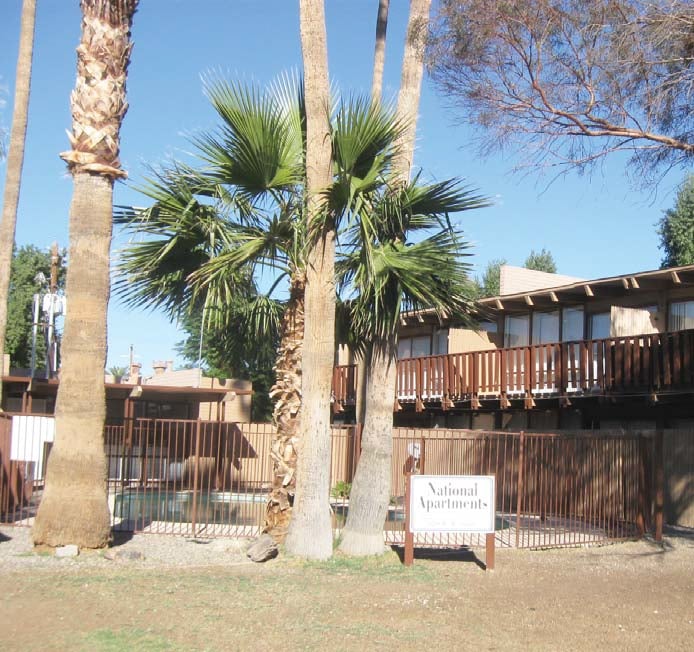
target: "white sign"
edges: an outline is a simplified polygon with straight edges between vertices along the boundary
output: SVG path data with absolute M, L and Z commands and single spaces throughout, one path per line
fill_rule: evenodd
M 495 532 L 495 476 L 472 476 L 412 475 L 410 491 L 410 532 L 460 532 L 491 533 Z

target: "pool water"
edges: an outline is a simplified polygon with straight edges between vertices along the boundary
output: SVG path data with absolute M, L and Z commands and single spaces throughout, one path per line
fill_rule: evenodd
M 265 493 L 256 494 L 224 492 L 205 492 L 194 495 L 192 491 L 150 490 L 126 490 L 116 494 L 114 502 L 114 517 L 119 520 L 136 523 L 140 525 L 157 521 L 180 523 L 192 523 L 195 510 L 195 520 L 199 523 L 239 525 L 258 525 L 263 519 L 267 497 Z

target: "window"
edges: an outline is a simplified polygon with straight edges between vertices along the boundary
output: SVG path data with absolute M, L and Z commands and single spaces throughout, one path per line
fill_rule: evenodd
M 407 337 L 399 339 L 398 346 L 398 359 L 402 359 L 427 356 L 431 355 L 431 338 L 428 334 L 423 336 Z
M 524 315 L 514 316 L 508 315 L 505 317 L 504 340 L 504 347 L 508 348 L 513 347 L 526 346 L 529 342 L 529 315 Z
M 551 312 L 534 312 L 532 316 L 532 344 L 539 344 L 550 343 L 559 341 L 559 311 Z
M 431 339 L 429 335 L 425 336 L 412 337 L 412 342 L 411 357 L 421 357 L 431 355 Z
M 433 346 L 432 355 L 444 355 L 448 353 L 448 329 L 441 329 L 435 331 L 433 337 Z
M 583 308 L 565 308 L 562 312 L 562 341 L 575 341 L 582 340 L 584 336 L 584 313 Z
M 159 418 L 186 419 L 190 418 L 190 413 L 189 406 L 185 403 L 171 403 L 141 400 L 134 403 L 134 416 L 137 418 L 148 418 L 155 419 Z
M 496 321 L 487 320 L 479 321 L 479 330 L 489 333 L 498 333 L 498 325 Z
M 588 325 L 588 338 L 593 340 L 596 339 L 605 339 L 610 337 L 611 315 L 610 311 L 603 313 L 597 313 L 589 316 Z
M 675 331 L 689 329 L 694 329 L 694 301 L 684 301 L 682 302 L 675 302 L 670 304 L 668 327 L 669 331 Z

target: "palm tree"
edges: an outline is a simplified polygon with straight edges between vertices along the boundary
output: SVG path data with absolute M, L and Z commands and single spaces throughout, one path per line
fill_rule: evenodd
M 383 76 L 385 57 L 386 38 L 389 7 L 390 0 L 379 0 L 379 5 L 377 17 L 374 56 L 374 66 L 371 95 L 373 102 L 381 102 Z
M 28 114 L 33 48 L 36 4 L 35 0 L 23 0 L 19 47 L 15 83 L 15 98 L 9 148 L 7 155 L 7 165 L 2 214 L 0 225 L 0 406 L 2 402 L 2 378 L 8 370 L 4 370 L 4 360 L 11 264 L 14 246 L 17 212 L 21 181 Z
M 70 300 L 63 337 L 61 379 L 56 405 L 56 436 L 47 470 L 45 488 L 32 533 L 34 543 L 55 546 L 71 543 L 83 548 L 98 548 L 107 545 L 110 532 L 110 518 L 106 490 L 106 465 L 103 436 L 105 414 L 104 373 L 106 357 L 106 323 L 109 292 L 109 253 L 112 229 L 112 197 L 114 180 L 125 176 L 119 161 L 119 130 L 127 107 L 125 87 L 131 49 L 130 28 L 138 0 L 81 0 L 82 28 L 78 56 L 76 85 L 71 97 L 73 121 L 70 151 L 62 154 L 73 177 L 74 187 L 69 221 L 70 243 L 66 293 Z
M 168 173 L 140 190 L 156 203 L 147 209 L 125 208 L 115 214 L 116 223 L 137 234 L 147 234 L 147 239 L 132 243 L 122 252 L 116 288 L 130 306 L 160 307 L 172 318 L 183 319 L 192 314 L 201 314 L 208 328 L 224 331 L 233 326 L 238 349 L 261 349 L 280 332 L 280 345 L 276 360 L 276 381 L 271 391 L 276 400 L 273 416 L 277 431 L 271 450 L 274 483 L 268 511 L 266 529 L 279 540 L 286 529 L 293 495 L 293 480 L 296 443 L 296 428 L 301 400 L 301 353 L 303 312 L 303 272 L 297 218 L 271 201 L 268 206 L 279 210 L 279 216 L 255 209 L 251 223 L 236 211 L 229 212 L 225 206 L 204 203 L 205 194 L 196 195 L 194 176 L 180 178 Z M 225 204 L 239 186 L 223 184 L 224 170 L 220 167 L 207 169 L 204 174 L 218 177 L 215 181 Z M 267 293 L 261 293 L 256 284 L 256 272 L 269 269 L 276 274 Z M 289 278 L 289 298 L 284 300 L 273 298 L 283 279 Z M 274 192 L 278 197 L 281 189 L 275 185 Z M 227 162 L 233 157 L 227 153 Z
M 390 431 L 392 427 L 392 402 L 396 385 L 397 322 L 393 322 L 391 334 L 385 339 L 371 341 L 366 344 L 362 355 L 364 371 L 360 373 L 359 399 L 357 409 L 358 416 L 364 422 L 363 448 L 351 494 L 356 499 L 350 509 L 352 516 L 347 525 L 341 545 L 342 550 L 351 554 L 376 554 L 382 551 L 382 529 L 387 503 L 383 502 L 389 482 L 389 467 L 384 460 L 390 460 Z M 393 168 L 394 193 L 396 194 L 408 185 L 414 149 L 417 117 L 421 87 L 425 38 L 428 27 L 431 0 L 411 0 L 407 31 L 404 50 L 398 108 L 398 117 L 403 127 L 395 149 Z M 395 313 L 399 308 L 402 297 L 394 292 L 380 298 L 391 301 L 388 312 Z M 376 481 L 377 487 L 368 486 L 374 482 L 371 473 L 380 473 Z M 377 241 L 382 241 L 377 232 L 368 234 Z M 360 473 L 360 467 L 366 470 Z
M 334 217 L 329 214 L 325 194 L 332 180 L 331 143 L 329 121 L 330 93 L 328 73 L 327 41 L 323 0 L 300 0 L 300 29 L 305 87 L 306 121 L 306 222 L 308 229 L 308 244 L 306 260 L 304 343 L 303 354 L 301 448 L 297 469 L 297 486 L 295 504 L 286 543 L 287 552 L 309 559 L 326 559 L 332 555 L 332 534 L 329 501 L 330 448 L 330 396 L 334 354 L 335 304 L 334 262 L 335 232 Z
M 191 277 L 209 289 L 230 269 L 250 268 L 252 276 L 258 267 L 272 270 L 277 276 L 270 288 L 271 293 L 283 278 L 288 280 L 288 299 L 282 303 L 279 343 L 275 366 L 275 381 L 270 393 L 275 402 L 273 415 L 276 431 L 270 452 L 273 465 L 273 483 L 267 506 L 264 530 L 281 542 L 286 535 L 294 500 L 302 389 L 302 350 L 304 330 L 304 289 L 305 285 L 303 199 L 305 180 L 304 154 L 305 126 L 303 95 L 300 85 L 285 80 L 265 94 L 257 92 L 248 96 L 240 89 L 217 84 L 210 95 L 215 107 L 231 130 L 232 137 L 206 143 L 205 154 L 208 161 L 223 171 L 225 161 L 231 158 L 236 175 L 228 181 L 239 186 L 254 204 L 264 204 L 265 217 L 241 229 L 231 247 Z
M 279 540 L 286 531 L 293 494 L 298 422 L 301 399 L 301 347 L 303 336 L 303 290 L 304 286 L 302 200 L 304 176 L 302 100 L 298 85 L 285 78 L 267 91 L 219 82 L 206 83 L 206 92 L 221 119 L 221 129 L 193 140 L 203 165 L 196 169 L 177 163 L 162 172 L 155 173 L 140 190 L 155 203 L 147 209 L 124 208 L 116 214 L 116 222 L 136 234 L 146 234 L 146 239 L 131 244 L 122 254 L 116 288 L 129 304 L 163 308 L 173 319 L 201 311 L 206 322 L 221 330 L 233 322 L 244 329 L 235 336 L 248 347 L 258 348 L 258 340 L 281 331 L 279 352 L 276 361 L 276 382 L 270 393 L 276 400 L 273 417 L 278 432 L 272 447 L 274 488 L 269 502 L 266 529 Z M 258 291 L 257 277 L 269 274 L 274 277 L 268 293 Z M 289 279 L 288 299 L 283 301 L 272 298 L 284 279 Z
M 275 400 L 274 419 L 278 431 L 271 450 L 273 462 L 273 488 L 269 500 L 265 528 L 279 542 L 286 533 L 294 498 L 301 400 L 304 285 L 305 281 L 304 162 L 303 102 L 301 88 L 285 79 L 265 92 L 219 82 L 207 85 L 207 92 L 223 122 L 217 133 L 203 135 L 194 141 L 203 164 L 198 170 L 178 163 L 152 174 L 141 191 L 155 203 L 147 209 L 120 208 L 114 219 L 139 238 L 122 253 L 116 290 L 133 306 L 159 307 L 175 319 L 198 310 L 218 328 L 243 325 L 236 335 L 244 345 L 257 349 L 258 334 L 275 332 L 281 319 L 280 345 L 276 360 L 276 382 L 270 392 Z M 372 191 L 389 159 L 387 150 L 399 133 L 390 110 L 374 107 L 366 99 L 339 103 L 332 131 L 335 156 L 335 175 L 329 198 L 335 215 L 345 215 L 360 195 Z M 283 287 L 282 279 L 289 279 L 288 300 L 272 301 L 273 291 Z M 272 279 L 267 296 L 259 293 L 254 279 Z
M 449 214 L 473 209 L 485 204 L 483 199 L 454 180 L 426 185 L 417 179 L 403 187 L 397 179 L 396 185 L 379 193 L 362 213 L 352 230 L 352 251 L 338 266 L 353 295 L 351 322 L 365 352 L 367 392 L 361 454 L 351 491 L 349 511 L 340 546 L 341 551 L 354 555 L 371 555 L 383 552 L 383 527 L 389 500 L 391 459 L 393 402 L 395 394 L 398 339 L 397 332 L 401 311 L 431 310 L 440 318 L 451 316 L 470 323 L 473 310 L 473 295 L 462 234 L 448 220 Z M 412 236 L 422 238 L 411 242 Z

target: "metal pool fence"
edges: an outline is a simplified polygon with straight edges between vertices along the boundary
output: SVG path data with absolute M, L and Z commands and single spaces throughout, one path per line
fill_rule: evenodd
M 651 522 L 651 490 L 653 437 L 645 434 L 550 434 L 428 429 L 417 430 L 395 429 L 393 441 L 393 500 L 400 515 L 386 532 L 386 542 L 396 544 L 404 543 L 404 506 L 400 507 L 405 493 L 404 470 L 433 475 L 496 475 L 496 546 L 531 548 L 568 546 L 632 538 L 642 535 Z M 414 545 L 421 546 L 484 545 L 484 535 L 454 534 L 417 534 Z
M 263 520 L 267 497 L 272 481 L 272 465 L 270 455 L 274 429 L 271 424 L 243 424 L 195 421 L 137 420 L 120 426 L 106 427 L 106 444 L 109 467 L 109 493 L 114 529 L 118 530 L 213 536 L 251 537 L 256 535 Z M 332 428 L 332 443 L 331 486 L 350 481 L 354 474 L 358 444 L 358 429 L 354 427 Z
M 577 545 L 638 537 L 653 524 L 662 526 L 662 493 L 654 484 L 662 481 L 662 459 L 658 463 L 658 438 L 652 430 L 634 434 L 576 433 L 545 434 L 433 429 L 394 429 L 390 505 L 383 533 L 387 544 L 404 543 L 404 473 L 496 475 L 496 537 L 498 546 L 530 548 Z M 224 536 L 251 537 L 259 532 L 272 479 L 270 451 L 274 431 L 271 424 L 243 424 L 189 420 L 159 420 L 135 419 L 105 427 L 105 450 L 108 462 L 108 492 L 114 530 L 177 534 L 204 537 Z M 46 464 L 53 438 L 53 418 L 0 415 L 0 522 L 30 525 L 40 500 Z M 361 449 L 361 431 L 358 425 L 332 428 L 331 501 L 334 528 L 339 532 L 349 508 L 349 491 Z M 416 546 L 484 545 L 483 535 L 419 534 L 415 539 Z

